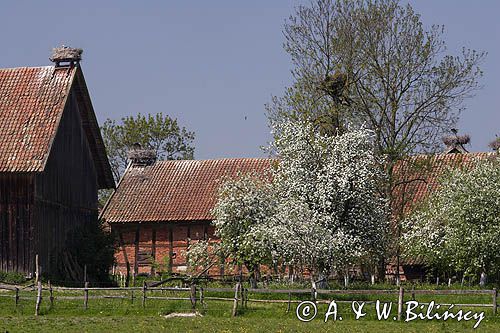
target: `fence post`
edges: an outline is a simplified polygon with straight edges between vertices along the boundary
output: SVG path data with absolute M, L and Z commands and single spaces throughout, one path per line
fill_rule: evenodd
M 84 286 L 87 281 L 87 266 L 85 263 L 84 268 Z
M 234 299 L 232 312 L 232 316 L 235 317 L 237 312 L 238 302 L 238 292 L 239 292 L 241 287 L 240 282 L 237 282 L 236 286 L 235 287 L 235 294 Z
M 38 284 L 40 272 L 39 261 L 39 257 L 37 253 L 35 256 L 35 283 Z
M 497 311 L 497 300 L 498 292 L 496 288 L 494 288 L 493 291 L 493 315 L 496 315 Z
M 317 294 L 316 283 L 313 282 L 311 290 L 311 297 L 313 302 L 316 302 L 317 298 Z
M 37 286 L 37 295 L 35 311 L 35 315 L 38 316 L 39 314 L 40 307 L 42 299 L 42 284 L 40 280 L 39 279 Z
M 19 289 L 17 286 L 15 289 L 15 304 L 17 308 L 19 301 Z
M 200 304 L 204 307 L 205 307 L 204 298 L 204 292 L 203 287 L 201 287 L 199 288 L 199 292 Z
M 190 289 L 190 299 L 193 312 L 196 308 L 196 300 L 197 302 L 196 295 L 196 286 L 193 284 L 191 284 Z
M 403 305 L 404 291 L 403 287 L 400 287 L 399 291 L 398 302 L 398 313 L 397 317 L 398 321 L 400 321 L 402 317 Z
M 84 308 L 87 309 L 88 309 L 88 282 L 85 282 L 84 287 Z
M 244 308 L 245 302 L 246 288 L 242 287 L 241 292 L 241 307 Z
M 49 295 L 50 304 L 51 309 L 53 306 L 54 299 L 53 294 L 53 290 L 50 280 L 48 282 L 49 290 L 50 297 Z
M 287 314 L 290 310 L 291 306 L 291 292 L 289 292 L 288 295 L 288 300 L 287 311 L 286 310 Z
M 245 310 L 247 308 L 248 298 L 249 297 L 248 294 L 248 289 L 245 289 L 245 299 L 244 306 Z
M 132 288 L 131 293 L 131 302 L 133 305 L 134 299 L 134 291 Z
M 143 286 L 142 290 L 143 292 L 142 303 L 142 307 L 144 308 L 146 304 L 146 294 L 147 288 L 146 281 L 143 281 Z

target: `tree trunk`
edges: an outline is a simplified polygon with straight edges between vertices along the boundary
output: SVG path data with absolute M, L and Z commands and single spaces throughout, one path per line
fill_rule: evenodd
M 487 281 L 487 274 L 483 271 L 480 276 L 480 283 L 479 283 L 481 287 L 484 287 Z
M 344 287 L 347 288 L 348 288 L 349 282 L 349 276 L 347 271 L 344 275 Z

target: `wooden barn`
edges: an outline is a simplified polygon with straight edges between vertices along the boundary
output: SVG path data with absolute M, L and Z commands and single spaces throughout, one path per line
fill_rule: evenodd
M 222 178 L 252 171 L 261 172 L 270 167 L 270 159 L 242 158 L 240 159 L 203 160 L 179 160 L 151 162 L 132 160 L 117 188 L 105 207 L 102 216 L 119 239 L 120 245 L 116 258 L 119 271 L 132 274 L 155 273 L 155 263 L 166 264 L 165 269 L 175 273 L 183 273 L 187 270 L 186 253 L 190 241 L 214 238 L 214 228 L 211 224 L 212 218 L 211 210 L 214 206 L 218 187 Z M 216 275 L 222 274 L 217 267 L 210 272 Z
M 114 188 L 114 182 L 104 146 L 80 64 L 79 54 L 75 57 L 54 58 L 55 65 L 43 67 L 28 67 L 0 69 L 0 270 L 23 272 L 31 276 L 35 270 L 35 257 L 38 253 L 42 273 L 50 275 L 63 258 L 68 241 L 66 236 L 77 226 L 98 218 L 98 189 Z
M 168 263 L 170 272 L 185 273 L 187 266 L 185 254 L 190 241 L 201 239 L 214 238 L 214 228 L 211 224 L 212 216 L 210 212 L 215 203 L 217 188 L 222 177 L 234 175 L 238 172 L 256 171 L 261 172 L 270 168 L 271 159 L 234 159 L 187 161 L 162 161 L 156 162 L 132 161 L 119 184 L 116 191 L 104 209 L 103 216 L 119 240 L 120 244 L 116 257 L 119 271 L 125 274 L 155 274 L 155 263 Z M 474 160 L 488 157 L 493 153 L 463 153 L 455 149 L 447 149 L 444 154 L 414 156 L 396 166 L 396 170 L 400 184 L 396 190 L 396 200 L 393 204 L 402 208 L 404 214 L 408 213 L 415 205 L 426 197 L 437 185 L 437 180 L 447 167 L 470 167 Z M 418 279 L 423 277 L 422 262 L 417 258 L 402 258 L 400 262 L 400 275 L 402 279 Z M 396 258 L 388 264 L 386 273 L 389 278 L 395 278 L 397 270 Z M 210 275 L 218 275 L 223 273 L 211 268 Z

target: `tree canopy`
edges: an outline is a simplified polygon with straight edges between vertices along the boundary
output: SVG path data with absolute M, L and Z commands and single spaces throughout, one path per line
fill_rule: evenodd
M 161 113 L 143 115 L 140 113 L 135 116 L 130 116 L 122 118 L 118 124 L 115 120 L 107 119 L 101 127 L 101 131 L 114 176 L 116 181 L 119 180 L 128 163 L 127 152 L 134 144 L 138 143 L 144 148 L 155 150 L 158 160 L 181 159 L 192 159 L 194 155 L 194 148 L 193 143 L 194 137 L 194 133 L 179 125 L 177 120 Z
M 324 131 L 332 133 L 350 126 L 367 125 L 375 134 L 374 141 L 377 151 L 389 157 L 389 162 L 416 151 L 433 151 L 441 144 L 440 137 L 454 125 L 460 112 L 464 108 L 463 99 L 470 98 L 479 87 L 478 79 L 483 75 L 479 66 L 485 56 L 484 52 L 465 49 L 458 55 L 449 54 L 443 39 L 444 27 L 436 25 L 426 28 L 410 4 L 402 5 L 396 0 L 317 0 L 308 5 L 299 5 L 284 26 L 285 49 L 292 59 L 294 81 L 282 97 L 275 97 L 267 107 L 270 123 L 294 119 L 307 119 Z
M 472 170 L 464 169 L 450 169 L 446 175 L 441 179 L 439 187 L 404 223 L 403 245 L 408 255 L 417 256 L 424 259 L 428 265 L 442 272 L 459 272 L 476 276 L 480 273 L 497 273 L 500 267 L 500 160 L 497 156 L 493 160 L 478 161 L 476 166 Z
M 332 272 L 345 274 L 347 269 L 360 262 L 361 258 L 381 256 L 384 251 L 387 229 L 386 201 L 380 196 L 377 190 L 379 183 L 384 177 L 379 168 L 377 158 L 374 152 L 372 131 L 366 130 L 357 130 L 331 136 L 317 132 L 312 124 L 293 121 L 279 124 L 277 130 L 280 134 L 276 138 L 273 147 L 280 159 L 273 173 L 273 184 L 277 199 L 276 215 L 271 218 L 266 230 L 280 257 L 292 264 L 299 265 L 307 268 L 313 277 L 326 276 Z

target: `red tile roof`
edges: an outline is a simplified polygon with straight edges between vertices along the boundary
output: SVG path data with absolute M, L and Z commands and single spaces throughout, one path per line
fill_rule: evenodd
M 143 167 L 135 166 L 128 168 L 119 184 L 117 189 L 104 209 L 103 216 L 108 223 L 121 222 L 139 222 L 212 220 L 211 210 L 215 203 L 217 192 L 221 179 L 253 171 L 262 173 L 270 168 L 271 159 L 242 158 L 240 159 L 201 160 L 182 160 L 160 161 L 150 166 Z
M 80 113 L 99 178 L 99 188 L 109 188 L 114 187 L 114 183 L 102 140 L 83 75 L 79 66 L 70 68 L 62 67 L 47 66 L 45 67 L 28 67 L 5 69 L 0 69 L 0 172 L 39 172 L 43 171 L 65 106 L 67 97 L 71 89 L 75 90 L 80 109 Z
M 217 188 L 221 177 L 235 175 L 239 172 L 257 171 L 261 172 L 270 169 L 272 159 L 249 159 L 240 159 L 210 160 L 198 161 L 163 161 L 147 167 L 133 167 L 128 169 L 114 194 L 104 209 L 103 216 L 109 223 L 122 222 L 148 222 L 167 221 L 212 220 L 210 212 L 215 203 Z M 470 153 L 468 154 L 443 154 L 411 157 L 408 161 L 401 162 L 396 166 L 395 171 L 401 183 L 395 190 L 397 199 L 406 198 L 405 205 L 406 210 L 424 199 L 437 185 L 438 178 L 448 166 L 453 167 L 468 167 L 477 159 L 486 158 L 494 153 Z
M 477 161 L 494 156 L 495 153 L 482 152 L 476 153 L 456 153 L 429 155 L 421 155 L 413 156 L 397 164 L 394 170 L 396 186 L 394 192 L 393 208 L 398 207 L 404 207 L 404 213 L 410 212 L 416 205 L 424 200 L 431 192 L 437 188 L 439 179 L 448 168 L 471 168 Z
M 56 70 L 51 66 L 49 67 L 0 69 L 0 172 L 19 172 L 42 171 L 50 148 L 51 142 L 54 137 L 65 101 L 70 89 L 75 70 L 60 69 Z

